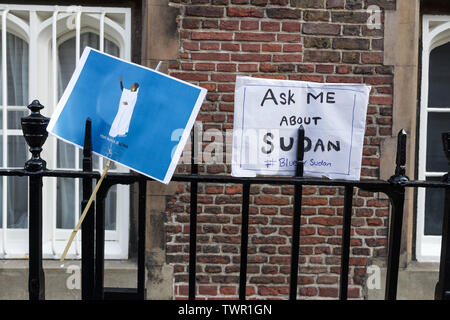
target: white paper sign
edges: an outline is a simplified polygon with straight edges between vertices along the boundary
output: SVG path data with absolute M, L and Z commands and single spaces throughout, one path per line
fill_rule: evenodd
M 263 79 L 247 77 L 237 77 L 235 92 L 234 126 L 232 164 L 232 176 L 251 177 L 258 175 L 295 175 L 298 130 L 301 124 L 305 131 L 304 175 L 314 177 L 326 177 L 334 179 L 359 180 L 360 176 L 363 143 L 370 87 L 362 84 L 339 84 Z

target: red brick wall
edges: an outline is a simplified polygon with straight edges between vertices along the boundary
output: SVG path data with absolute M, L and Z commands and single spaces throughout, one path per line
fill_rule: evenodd
M 179 26 L 180 38 L 179 59 L 171 63 L 169 70 L 171 75 L 207 88 L 208 94 L 198 118 L 205 128 L 231 129 L 233 122 L 233 98 L 235 77 L 239 74 L 270 78 L 327 82 L 365 83 L 373 86 L 368 109 L 362 172 L 362 179 L 378 178 L 380 161 L 380 141 L 391 133 L 393 67 L 383 65 L 383 29 L 371 30 L 366 26 L 368 5 L 376 4 L 385 9 L 395 9 L 395 0 L 297 0 L 290 3 L 286 0 L 178 0 L 171 3 L 180 6 Z M 205 298 L 236 298 L 239 272 L 240 215 L 241 187 L 237 185 L 204 184 L 199 186 L 197 296 Z M 256 185 L 251 188 L 249 249 L 247 298 L 287 298 L 289 285 L 293 187 L 285 186 Z M 298 298 L 337 298 L 339 284 L 343 190 L 338 188 L 304 187 L 299 274 Z M 366 293 L 364 284 L 366 269 L 372 258 L 386 255 L 388 215 L 388 202 L 379 198 L 377 194 L 356 189 L 353 210 L 349 285 L 349 298 L 363 298 Z M 189 234 L 189 187 L 181 184 L 176 195 L 168 200 L 167 247 L 167 261 L 175 266 L 175 298 L 187 298 Z M 230 164 L 208 164 L 200 166 L 200 173 L 229 174 Z M 180 165 L 177 172 L 185 172 L 190 169 Z

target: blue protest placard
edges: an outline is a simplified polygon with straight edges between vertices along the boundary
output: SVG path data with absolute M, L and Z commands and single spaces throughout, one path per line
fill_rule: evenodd
M 65 141 L 82 148 L 84 140 L 84 130 L 86 118 L 92 118 L 92 145 L 94 153 L 121 164 L 126 167 L 167 184 L 171 178 L 206 94 L 206 89 L 191 84 L 139 65 L 128 62 L 90 48 L 86 48 L 68 85 L 56 108 L 48 126 L 48 132 Z

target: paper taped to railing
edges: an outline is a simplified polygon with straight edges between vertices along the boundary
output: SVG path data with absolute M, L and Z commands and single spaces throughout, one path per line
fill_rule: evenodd
M 295 175 L 297 161 L 296 157 L 298 128 L 302 125 L 305 131 L 304 175 L 312 177 L 326 177 L 335 179 L 358 180 L 360 176 L 367 107 L 371 87 L 361 84 L 340 84 L 261 79 L 248 77 L 237 77 L 235 92 L 234 127 L 232 157 L 232 176 L 251 177 L 258 175 Z
M 48 132 L 67 142 L 82 148 L 85 134 L 85 122 L 88 117 L 92 119 L 92 148 L 94 153 L 119 163 L 128 168 L 167 184 L 172 176 L 206 94 L 206 89 L 191 84 L 142 66 L 125 61 L 90 48 L 86 48 L 69 83 L 52 116 L 48 128 Z

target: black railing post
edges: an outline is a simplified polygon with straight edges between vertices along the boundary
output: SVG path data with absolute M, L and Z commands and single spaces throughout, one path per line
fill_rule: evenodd
M 195 300 L 196 284 L 196 261 L 197 227 L 197 205 L 198 185 L 198 181 L 192 181 L 190 185 L 190 224 L 189 228 L 190 232 L 189 257 L 189 275 L 188 298 L 190 300 Z M 198 135 L 197 130 L 194 124 L 192 135 L 191 160 L 191 174 L 198 175 Z
M 241 236 L 241 250 L 240 265 L 239 288 L 239 300 L 246 300 L 246 287 L 248 252 L 248 241 L 249 213 L 250 183 L 244 183 L 243 186 L 242 196 L 243 194 L 242 209 Z
M 345 189 L 344 202 L 343 225 L 342 231 L 341 260 L 340 288 L 339 295 L 340 300 L 347 300 L 348 294 L 348 282 L 349 264 L 351 232 L 352 201 L 353 199 L 353 186 L 346 186 Z
M 42 263 L 42 175 L 38 174 L 46 169 L 46 162 L 40 156 L 43 146 L 48 136 L 46 129 L 50 119 L 41 115 L 40 111 L 43 107 L 38 100 L 34 100 L 28 107 L 32 113 L 29 116 L 20 118 L 24 137 L 30 148 L 32 155 L 31 159 L 26 162 L 24 169 L 30 173 L 34 173 L 29 176 L 29 300 L 45 300 L 45 280 Z
M 297 294 L 299 253 L 300 239 L 301 214 L 302 204 L 302 184 L 295 184 L 294 189 L 294 204 L 293 213 L 292 236 L 291 261 L 290 280 L 289 300 L 296 300 Z M 297 146 L 297 150 L 296 177 L 303 177 L 304 171 L 304 147 L 305 131 L 302 125 L 298 131 Z
M 94 200 L 84 220 L 81 228 L 82 238 L 82 262 L 81 260 L 82 271 L 81 290 L 82 300 L 92 300 L 94 297 L 94 291 L 95 253 L 95 218 L 94 214 L 95 206 L 95 202 Z M 85 135 L 83 153 L 83 172 L 92 172 L 92 151 L 91 128 L 91 120 L 89 117 L 86 121 L 85 130 Z M 82 178 L 83 198 L 81 205 L 81 210 L 84 210 L 92 193 L 92 178 Z
M 436 286 L 435 299 L 440 300 L 450 300 L 450 229 L 450 132 L 444 132 L 442 136 L 444 151 L 449 163 L 449 171 L 443 178 L 443 182 L 447 182 L 448 186 L 445 190 L 443 222 L 442 229 L 441 252 L 439 274 L 439 280 Z
M 391 187 L 388 195 L 392 205 L 392 209 L 388 245 L 388 261 L 386 281 L 386 285 L 385 300 L 396 300 L 397 293 L 398 275 L 401 246 L 402 225 L 403 219 L 403 212 L 405 196 L 405 182 L 410 181 L 406 174 L 405 166 L 406 162 L 406 142 L 407 136 L 406 131 L 402 129 L 398 134 L 395 174 L 389 180 Z

